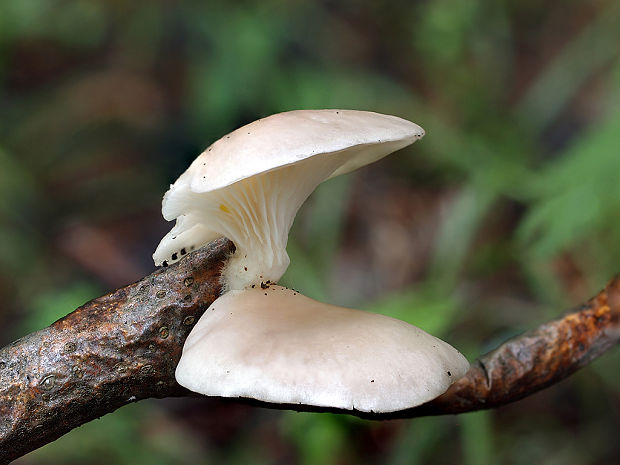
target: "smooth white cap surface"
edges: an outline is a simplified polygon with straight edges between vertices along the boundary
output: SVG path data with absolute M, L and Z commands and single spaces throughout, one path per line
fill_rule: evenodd
M 191 165 L 190 182 L 191 190 L 198 193 L 211 191 L 225 187 L 245 178 L 293 164 L 309 158 L 325 154 L 332 154 L 356 147 L 383 145 L 383 150 L 375 151 L 368 147 L 367 154 L 363 151 L 344 158 L 333 175 L 343 174 L 375 161 L 392 152 L 412 143 L 424 135 L 424 130 L 416 124 L 395 116 L 366 111 L 348 110 L 297 110 L 272 115 L 250 123 L 221 138 L 205 150 Z
M 257 288 L 230 292 L 217 299 L 198 322 L 187 339 L 176 373 L 177 382 L 190 390 L 210 396 L 245 397 L 273 403 L 299 404 L 374 412 L 389 412 L 413 407 L 437 397 L 468 371 L 469 364 L 462 354 L 445 342 L 405 322 L 381 315 L 324 304 L 282 287 L 271 286 L 267 289 Z

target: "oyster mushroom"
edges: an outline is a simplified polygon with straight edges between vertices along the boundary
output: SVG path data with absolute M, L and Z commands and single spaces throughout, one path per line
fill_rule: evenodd
M 193 329 L 187 339 L 176 372 L 176 380 L 186 388 L 204 395 L 251 398 L 279 404 L 297 404 L 372 412 L 389 412 L 413 407 L 437 397 L 468 371 L 469 364 L 463 355 L 447 343 L 405 322 L 381 315 L 321 303 L 289 289 L 272 285 L 265 289 L 259 287 L 231 291 L 216 299 Z
M 160 243 L 153 256 L 155 263 L 164 266 L 179 259 L 191 250 L 224 235 L 236 245 L 236 252 L 227 261 L 222 274 L 223 290 L 242 289 L 265 281 L 277 282 L 288 267 L 289 258 L 286 252 L 288 233 L 298 209 L 319 183 L 331 177 L 345 173 L 377 160 L 416 141 L 424 135 L 424 130 L 416 124 L 397 117 L 370 112 L 349 110 L 299 110 L 272 115 L 244 126 L 215 142 L 202 153 L 168 190 L 163 199 L 162 212 L 165 219 L 176 220 L 176 224 Z

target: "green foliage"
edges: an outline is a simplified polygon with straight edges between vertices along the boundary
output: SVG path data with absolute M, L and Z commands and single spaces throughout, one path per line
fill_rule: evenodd
M 491 414 L 486 411 L 463 414 L 459 420 L 462 426 L 461 433 L 461 438 L 463 445 L 464 458 L 463 462 L 469 465 L 490 465 L 495 463 L 493 449 L 493 433 L 491 423 Z
M 368 306 L 367 309 L 375 313 L 379 313 L 408 322 L 431 334 L 441 337 L 453 325 L 456 318 L 457 304 L 453 296 L 442 293 L 435 289 L 408 289 L 386 297 Z
M 611 245 L 620 232 L 620 184 L 617 177 L 620 172 L 620 112 L 616 111 L 609 119 L 591 129 L 572 145 L 563 157 L 549 162 L 531 184 L 532 207 L 520 227 L 519 235 L 523 241 L 531 241 L 527 248 L 537 257 L 549 257 L 577 246 L 583 241 L 601 235 L 609 237 Z
M 29 454 L 15 463 L 42 465 L 63 463 L 67 465 L 88 463 L 93 465 L 114 463 L 120 465 L 149 464 L 156 465 L 205 463 L 205 453 L 178 425 L 168 422 L 160 409 L 152 401 L 127 406 L 94 422 L 88 423 L 69 433 L 60 441 L 55 442 Z M 166 428 L 153 428 L 152 425 L 159 425 Z
M 48 326 L 59 319 L 63 317 L 70 311 L 82 305 L 100 294 L 100 290 L 95 287 L 92 283 L 84 282 L 74 282 L 70 288 L 51 291 L 50 293 L 38 295 L 34 300 L 31 308 L 27 315 L 22 321 L 17 331 L 17 335 L 26 334 Z
M 0 5 L 0 41 L 18 40 L 24 37 L 45 37 L 64 42 L 71 46 L 90 47 L 98 43 L 103 36 L 105 15 L 104 4 L 86 0 L 81 0 L 66 3 L 55 0 L 33 0 L 25 2 L 18 0 L 5 0 Z M 59 7 L 62 2 L 62 8 Z
M 345 453 L 343 446 L 347 440 L 347 427 L 350 421 L 340 416 L 331 414 L 321 415 L 301 413 L 286 413 L 282 419 L 282 430 L 296 446 L 302 459 L 301 464 L 306 465 L 320 464 L 331 465 L 339 463 L 341 454 Z

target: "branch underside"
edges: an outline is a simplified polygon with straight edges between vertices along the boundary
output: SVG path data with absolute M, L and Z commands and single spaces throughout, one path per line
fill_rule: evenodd
M 219 276 L 224 261 L 235 248 L 228 240 L 218 240 L 192 254 L 173 266 L 161 269 L 140 281 L 89 302 L 47 328 L 28 335 L 0 350 L 0 463 L 6 463 L 54 440 L 82 424 L 111 412 L 124 405 L 141 399 L 196 395 L 177 385 L 174 375 L 184 341 L 192 327 L 206 309 L 220 294 Z M 416 408 L 387 414 L 366 414 L 359 412 L 339 411 L 371 419 L 408 418 L 431 415 L 455 414 L 500 406 L 520 399 L 563 379 L 601 355 L 620 341 L 620 277 L 616 277 L 600 293 L 578 309 L 508 341 L 473 363 L 468 373 L 439 398 Z M 312 411 L 333 411 L 337 410 L 295 405 L 277 405 L 248 401 L 265 407 Z

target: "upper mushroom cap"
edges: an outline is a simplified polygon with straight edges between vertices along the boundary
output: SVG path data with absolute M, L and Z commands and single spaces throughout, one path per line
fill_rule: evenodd
M 330 177 L 347 172 L 374 161 L 413 142 L 424 135 L 424 130 L 415 124 L 397 117 L 370 112 L 349 110 L 300 110 L 273 115 L 246 125 L 215 142 L 201 154 L 170 188 L 163 198 L 162 213 L 167 220 L 176 219 L 176 225 L 161 241 L 153 256 L 156 265 L 172 263 L 189 251 L 219 237 L 227 237 L 236 245 L 236 253 L 227 262 L 222 274 L 224 290 L 240 289 L 269 280 L 276 282 L 285 271 L 289 263 L 286 247 L 289 231 L 298 209 L 319 183 Z
M 462 354 L 445 342 L 407 323 L 381 315 L 324 304 L 282 287 L 272 285 L 267 289 L 256 288 L 229 292 L 218 298 L 207 310 L 187 338 L 176 373 L 176 380 L 186 388 L 205 395 L 231 397 L 245 397 L 273 403 L 298 404 L 373 412 L 389 412 L 413 407 L 437 397 L 468 371 L 469 364 Z
M 272 115 L 247 124 L 215 142 L 196 159 L 185 174 L 190 176 L 190 185 L 193 192 L 207 192 L 222 188 L 245 178 L 293 164 L 318 155 L 334 153 L 360 146 L 382 144 L 384 148 L 380 151 L 362 151 L 349 158 L 345 158 L 331 176 L 347 173 L 412 143 L 424 135 L 424 130 L 416 124 L 398 117 L 365 111 L 331 110 L 297 110 Z

